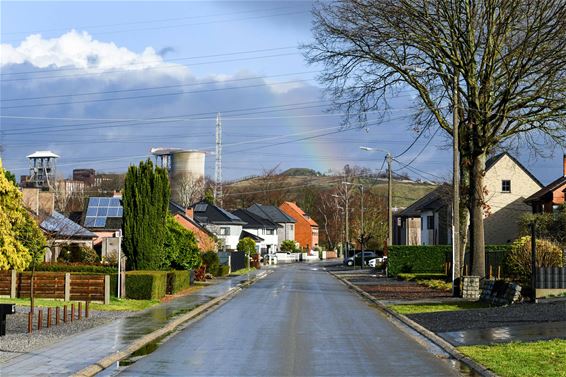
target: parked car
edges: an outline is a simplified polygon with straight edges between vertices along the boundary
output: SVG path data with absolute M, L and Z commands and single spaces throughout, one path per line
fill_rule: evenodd
M 385 266 L 387 262 L 387 256 L 382 256 L 384 257 L 379 257 L 371 259 L 368 261 L 368 265 L 373 268 L 385 267 Z
M 347 258 L 343 263 L 347 265 L 348 266 L 353 266 L 354 264 L 354 260 L 356 265 L 361 265 L 362 257 L 362 252 L 357 252 L 359 253 L 354 254 L 354 256 Z M 377 257 L 376 253 L 372 251 L 364 251 L 363 254 L 364 265 L 368 264 L 369 260 L 373 259 Z

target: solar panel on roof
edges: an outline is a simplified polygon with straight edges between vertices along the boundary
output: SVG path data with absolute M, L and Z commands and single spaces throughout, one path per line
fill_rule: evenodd
M 107 216 L 110 217 L 118 217 L 118 212 L 119 208 L 117 207 L 109 207 L 108 210 Z
M 97 208 L 95 207 L 88 207 L 87 210 L 86 216 L 96 216 L 97 212 Z
M 97 217 L 94 223 L 94 227 L 104 227 L 106 224 L 106 217 Z
M 89 200 L 89 204 L 87 205 L 92 206 L 98 206 L 99 202 L 99 198 L 97 197 L 91 197 Z
M 85 224 L 83 224 L 87 227 L 94 227 L 95 219 L 97 218 L 93 217 L 86 217 L 85 220 Z
M 120 201 L 118 198 L 111 198 L 110 202 L 110 206 L 115 207 L 119 207 L 121 206 Z
M 99 205 L 101 207 L 106 207 L 108 206 L 110 202 L 110 198 L 100 198 Z

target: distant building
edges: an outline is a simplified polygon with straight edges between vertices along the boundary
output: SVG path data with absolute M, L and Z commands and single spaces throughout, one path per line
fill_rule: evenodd
M 283 241 L 288 240 L 295 241 L 295 228 L 296 220 L 275 206 L 258 204 L 256 203 L 249 207 L 248 210 L 253 213 L 271 221 L 277 224 L 277 235 L 278 239 L 277 244 L 277 250 L 279 250 Z
M 95 184 L 95 180 L 96 172 L 94 169 L 74 169 L 73 172 L 73 180 L 83 182 L 86 186 L 91 186 Z
M 318 224 L 300 208 L 294 202 L 283 202 L 279 207 L 282 211 L 296 221 L 295 228 L 295 240 L 299 243 L 300 247 L 307 250 L 311 250 L 316 246 L 318 246 L 319 238 L 319 231 Z
M 232 213 L 247 223 L 243 227 L 243 231 L 256 236 L 260 239 L 256 241 L 260 254 L 267 254 L 276 252 L 278 247 L 277 224 L 256 214 L 249 210 L 245 209 L 238 209 Z
M 197 241 L 198 247 L 201 252 L 213 251 L 217 251 L 217 246 L 214 238 L 214 234 L 196 221 L 193 217 L 193 209 L 186 209 L 170 200 L 169 208 L 170 212 L 177 222 L 186 229 L 190 231 L 194 234 Z

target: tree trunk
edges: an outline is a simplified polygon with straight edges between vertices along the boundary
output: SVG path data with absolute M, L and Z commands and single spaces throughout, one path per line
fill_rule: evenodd
M 470 168 L 470 215 L 471 227 L 470 231 L 471 271 L 471 275 L 485 277 L 485 251 L 484 228 L 483 220 L 484 188 L 484 174 L 486 157 L 484 153 L 480 153 L 472 158 L 472 165 Z
M 463 159 L 461 155 L 460 160 L 460 214 L 459 221 L 460 219 L 459 230 L 459 245 L 460 267 L 460 276 L 464 276 L 466 273 L 465 253 L 468 242 L 470 219 L 470 212 L 468 208 L 467 192 L 461 189 L 466 188 L 470 186 L 469 172 L 466 166 L 462 163 Z

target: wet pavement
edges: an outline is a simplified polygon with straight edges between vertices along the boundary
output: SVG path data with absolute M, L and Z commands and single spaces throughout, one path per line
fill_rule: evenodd
M 148 309 L 137 315 L 119 319 L 111 323 L 81 333 L 44 349 L 13 358 L 0 365 L 1 376 L 67 376 L 84 368 L 93 363 L 126 347 L 131 343 L 147 334 L 163 327 L 172 319 L 235 288 L 241 283 L 265 272 L 261 270 L 241 276 L 226 280 L 218 284 L 208 286 L 194 293 Z
M 201 319 L 190 324 L 148 355 L 127 366 L 105 371 L 104 375 L 120 374 L 126 376 L 332 376 L 454 376 L 461 375 L 453 360 L 448 360 L 442 351 L 425 346 L 394 325 L 389 319 L 326 272 L 304 264 L 278 267 L 272 274 L 251 286 L 217 309 Z
M 559 338 L 566 339 L 566 321 L 534 324 L 518 325 L 478 329 L 472 329 L 440 333 L 437 334 L 455 346 L 472 345 L 482 345 L 496 343 L 505 343 L 518 341 L 525 342 L 554 339 Z

